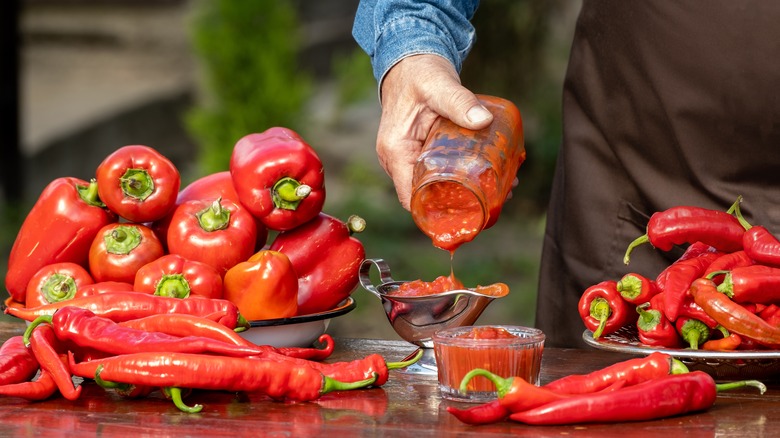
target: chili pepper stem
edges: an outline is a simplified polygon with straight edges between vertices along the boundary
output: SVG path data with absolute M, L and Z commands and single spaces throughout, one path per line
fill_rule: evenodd
M 599 321 L 599 325 L 597 329 L 593 332 L 593 338 L 598 339 L 603 332 L 606 326 L 607 321 L 611 313 L 611 309 L 608 302 L 603 299 L 598 298 L 593 300 L 590 309 L 590 313 L 592 317 Z
M 203 405 L 197 404 L 190 406 L 184 403 L 181 388 L 175 387 L 169 387 L 165 389 L 166 393 L 177 408 L 184 412 L 189 413 L 198 413 L 203 409 Z
M 468 384 L 475 376 L 483 376 L 490 380 L 496 387 L 499 397 L 500 398 L 511 386 L 512 378 L 503 378 L 487 370 L 479 368 L 475 368 L 466 374 L 461 381 L 459 390 L 464 393 L 468 392 Z
M 149 197 L 154 191 L 155 186 L 153 179 L 145 169 L 128 169 L 121 178 L 120 183 L 123 193 L 127 196 L 142 201 Z
M 303 199 L 305 199 L 312 191 L 311 187 L 289 177 L 285 177 L 277 181 L 272 188 L 273 199 L 274 205 L 278 208 L 289 210 L 295 210 Z
M 630 254 L 634 248 L 643 244 L 649 242 L 649 235 L 645 234 L 635 239 L 635 240 L 630 243 L 628 247 L 624 256 L 623 261 L 625 265 L 629 265 L 630 261 Z
M 684 374 L 689 372 L 688 368 L 683 362 L 678 359 L 672 358 L 671 360 L 671 364 L 669 373 L 672 374 Z
M 94 378 L 95 383 L 103 388 L 110 389 L 116 389 L 121 392 L 128 391 L 133 385 L 125 383 L 112 382 L 103 380 L 100 376 L 100 372 L 104 369 L 102 363 L 97 367 Z
M 389 370 L 396 369 L 405 368 L 417 362 L 422 357 L 424 352 L 421 348 L 415 356 L 410 359 L 406 361 L 396 362 L 388 362 L 386 365 Z
M 330 392 L 337 391 L 359 389 L 367 387 L 374 383 L 378 377 L 378 373 L 373 373 L 371 378 L 366 379 L 354 382 L 342 382 L 326 376 L 323 376 L 323 383 L 321 391 L 320 389 L 320 394 L 326 394 Z
M 34 329 L 40 324 L 47 323 L 51 324 L 52 320 L 52 315 L 42 315 L 33 320 L 28 326 L 25 331 L 23 335 L 23 341 L 25 346 L 30 346 L 30 338 Z
M 764 394 L 767 390 L 766 386 L 762 382 L 755 380 L 744 380 L 742 381 L 728 382 L 716 384 L 716 388 L 717 392 L 719 392 L 742 388 L 747 387 L 754 387 L 758 389 L 760 394 Z
M 81 199 L 86 203 L 92 206 L 96 206 L 98 207 L 105 208 L 105 204 L 100 200 L 98 193 L 98 185 L 96 179 L 92 178 L 87 186 L 83 186 L 81 185 L 77 186 L 77 191 Z

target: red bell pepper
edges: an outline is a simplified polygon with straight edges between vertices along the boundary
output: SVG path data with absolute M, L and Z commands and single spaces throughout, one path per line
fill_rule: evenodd
M 5 287 L 14 301 L 24 304 L 28 282 L 37 271 L 47 265 L 60 262 L 72 262 L 86 266 L 90 247 L 95 236 L 102 227 L 117 220 L 116 216 L 108 210 L 98 197 L 98 190 L 96 181 L 87 182 L 76 178 L 64 177 L 52 180 L 42 192 L 21 226 L 10 252 L 5 280 Z
M 128 145 L 118 149 L 106 157 L 97 167 L 96 176 L 100 197 L 110 210 L 131 222 L 152 222 L 162 218 L 174 207 L 181 182 L 179 171 L 171 161 L 153 148 L 142 145 Z
M 62 262 L 44 266 L 33 276 L 28 284 L 26 298 L 25 302 L 27 307 L 33 307 L 50 303 L 67 300 L 74 298 L 82 287 L 94 283 L 94 281 L 89 272 L 83 266 L 70 262 Z
M 292 230 L 279 233 L 270 246 L 271 250 L 279 251 L 288 256 L 298 276 L 298 314 L 310 314 L 329 310 L 335 307 L 353 292 L 359 281 L 359 267 L 365 257 L 364 245 L 352 234 L 362 232 L 365 228 L 365 221 L 361 218 L 353 215 L 345 222 L 321 212 L 312 220 Z
M 94 280 L 98 282 L 113 281 L 128 283 L 134 283 L 136 271 L 144 265 L 162 256 L 164 252 L 161 242 L 150 228 L 140 224 L 126 223 L 115 223 L 103 227 L 95 238 L 90 249 L 89 258 L 89 266 Z
M 233 266 L 248 259 L 254 252 L 257 230 L 253 216 L 240 204 L 229 200 L 217 199 L 187 201 L 176 208 L 168 231 L 167 242 L 170 253 L 177 254 L 187 259 L 205 263 L 215 268 L 222 276 Z
M 325 199 L 324 174 L 323 164 L 314 149 L 292 130 L 280 127 L 273 127 L 264 132 L 246 135 L 235 144 L 230 161 L 230 171 L 235 189 L 241 201 L 252 214 L 263 222 L 269 229 L 283 231 L 292 229 L 313 219 L 322 209 Z
M 223 171 L 207 175 L 197 179 L 189 184 L 180 191 L 177 197 L 176 203 L 176 207 L 186 202 L 196 200 L 212 200 L 218 198 L 232 201 L 236 203 L 240 203 L 239 198 L 234 188 L 232 178 L 229 171 Z M 154 223 L 152 227 L 162 242 L 167 246 L 167 234 L 175 208 L 168 215 Z M 260 250 L 266 243 L 268 236 L 268 230 L 259 219 L 255 218 L 256 226 L 257 224 L 256 250 Z
M 213 267 L 205 263 L 188 260 L 176 254 L 167 254 L 143 266 L 137 271 L 134 284 L 134 290 L 162 296 L 169 296 L 181 298 L 187 298 L 192 294 L 212 298 L 222 298 L 222 278 L 219 272 Z
M 19 335 L 8 338 L 0 347 L 0 386 L 24 382 L 34 377 L 39 368 L 39 365 L 31 350 L 25 346 L 23 336 Z
M 617 282 L 612 280 L 606 280 L 586 289 L 580 298 L 578 305 L 579 314 L 586 327 L 593 332 L 593 338 L 597 339 L 601 336 L 613 333 L 627 324 L 635 322 L 638 316 L 633 306 L 622 298 L 616 288 Z
M 296 316 L 298 308 L 298 280 L 292 264 L 289 258 L 281 252 L 268 250 L 262 250 L 252 256 L 248 261 L 239 263 L 227 271 L 224 278 L 224 298 L 236 304 L 240 313 L 249 320 L 275 319 Z

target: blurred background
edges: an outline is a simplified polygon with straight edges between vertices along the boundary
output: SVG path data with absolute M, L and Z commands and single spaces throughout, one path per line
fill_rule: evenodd
M 324 212 L 343 219 L 354 213 L 366 219 L 368 228 L 357 236 L 366 247 L 367 257 L 386 259 L 396 280 L 430 279 L 453 272 L 468 286 L 504 282 L 510 286 L 511 295 L 489 306 L 478 322 L 533 325 L 537 276 L 547 199 L 560 137 L 560 93 L 579 1 L 549 0 L 484 0 L 474 19 L 478 40 L 463 68 L 462 81 L 475 92 L 505 97 L 515 102 L 523 114 L 527 158 L 518 175 L 520 182 L 497 224 L 457 251 L 454 257 L 433 247 L 398 203 L 390 180 L 379 167 L 374 148 L 380 110 L 369 60 L 350 36 L 357 0 L 4 0 L 1 90 L 3 155 L 0 165 L 0 276 L 5 276 L 8 254 L 20 224 L 43 188 L 53 179 L 64 175 L 90 180 L 98 164 L 112 151 L 127 144 L 144 144 L 158 149 L 175 163 L 182 175 L 182 186 L 203 175 L 228 169 L 228 157 L 237 138 L 278 125 L 294 129 L 317 150 L 324 163 L 327 194 Z M 330 334 L 396 339 L 378 300 L 359 287 L 353 294 L 359 304 L 354 311 L 331 322 Z

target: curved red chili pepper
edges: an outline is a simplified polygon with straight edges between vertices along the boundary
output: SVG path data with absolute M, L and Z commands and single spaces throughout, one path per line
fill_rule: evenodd
M 707 267 L 721 254 L 714 252 L 706 252 L 697 257 L 675 262 L 670 267 L 666 269 L 667 273 L 664 289 L 664 312 L 669 320 L 674 321 L 678 318 L 686 295 L 689 288 L 693 281 L 702 276 Z
M 722 282 L 726 271 L 728 271 L 738 267 L 751 266 L 756 262 L 748 256 L 744 250 L 736 251 L 737 252 L 727 253 L 722 255 L 713 261 L 705 271 L 703 276 L 710 278 L 718 284 Z
M 56 336 L 60 341 L 111 354 L 125 354 L 146 351 L 201 353 L 209 353 L 230 356 L 250 356 L 263 353 L 263 349 L 247 345 L 241 346 L 211 339 L 206 337 L 192 336 L 179 337 L 160 332 L 152 332 L 121 326 L 108 318 L 97 316 L 90 310 L 69 306 L 59 310 L 52 316 L 42 316 L 32 322 L 30 328 L 46 322 L 50 322 Z
M 718 339 L 711 339 L 705 342 L 702 346 L 702 350 L 713 351 L 728 351 L 735 350 L 740 346 L 742 339 L 737 333 L 729 333 L 726 329 L 719 325 L 718 330 L 723 333 L 723 337 Z
M 19 335 L 10 337 L 4 342 L 0 348 L 0 385 L 5 385 L 18 383 L 26 381 L 33 377 L 39 369 L 39 364 L 29 348 L 25 345 L 23 336 Z
M 74 386 L 71 373 L 67 365 L 61 358 L 61 354 L 65 354 L 64 350 L 59 343 L 51 326 L 47 325 L 32 326 L 31 324 L 25 333 L 25 341 L 28 342 L 41 368 L 50 374 L 56 385 L 60 393 L 68 400 L 76 400 L 80 395 L 82 390 L 82 386 Z
M 695 242 L 685 249 L 684 253 L 674 262 L 661 271 L 656 278 L 655 282 L 658 289 L 663 292 L 665 289 L 667 278 L 670 271 L 675 264 L 683 261 L 699 257 L 708 253 L 717 253 L 718 251 L 713 247 L 701 242 Z
M 758 387 L 762 394 L 767 388 L 759 381 L 744 381 L 716 384 L 713 378 L 703 371 L 694 371 L 689 373 L 665 376 L 612 392 L 591 394 L 554 401 L 536 408 L 511 414 L 510 419 L 527 424 L 542 425 L 554 425 L 588 423 L 609 423 L 658 419 L 708 409 L 715 403 L 717 392 L 749 386 Z
M 708 279 L 700 278 L 691 285 L 690 292 L 696 302 L 714 319 L 721 325 L 731 332 L 753 339 L 762 344 L 776 347 L 780 345 L 780 328 L 771 325 L 759 317 L 717 290 L 715 283 Z
M 217 318 L 218 322 L 230 328 L 249 325 L 246 321 L 238 312 L 237 306 L 228 300 L 199 297 L 192 297 L 185 299 L 157 296 L 139 292 L 112 292 L 87 296 L 73 299 L 68 301 L 30 308 L 6 307 L 5 313 L 12 315 L 27 321 L 32 321 L 42 315 L 53 315 L 57 310 L 67 306 L 80 307 L 91 311 L 97 315 L 119 322 L 162 313 L 182 313 Z
M 654 213 L 649 220 L 646 233 L 630 243 L 624 257 L 624 263 L 629 264 L 631 251 L 641 244 L 649 242 L 652 246 L 662 251 L 670 251 L 675 245 L 690 244 L 697 242 L 702 242 L 722 252 L 733 252 L 743 249 L 743 235 L 746 229 L 735 216 L 727 212 L 692 206 L 676 206 L 666 210 Z M 734 210 L 741 201 L 741 196 L 729 210 Z
M 718 287 L 718 291 L 723 292 L 733 300 L 738 303 L 768 304 L 780 302 L 780 268 L 762 265 L 752 265 L 748 266 L 735 268 L 728 272 L 723 281 Z
M 58 387 L 51 373 L 42 369 L 37 379 L 33 381 L 28 381 L 11 384 L 0 385 L 0 396 L 6 396 L 17 397 L 25 399 L 29 401 L 41 401 L 49 398 L 57 392 Z
M 373 383 L 373 379 L 349 382 L 340 382 L 326 376 L 319 371 L 307 366 L 281 366 L 275 361 L 198 354 L 178 353 L 135 353 L 104 359 L 96 373 L 104 381 L 146 386 L 183 388 L 261 393 L 276 399 L 283 399 L 293 401 L 311 401 L 326 393 L 336 390 L 344 390 L 361 388 Z
M 688 371 L 684 364 L 666 353 L 654 352 L 646 356 L 630 359 L 616 363 L 590 373 L 569 375 L 551 382 L 542 387 L 559 393 L 574 394 L 596 393 L 605 389 L 616 383 L 625 382 L 626 386 L 631 386 L 649 380 L 653 380 L 667 375 L 684 373 Z

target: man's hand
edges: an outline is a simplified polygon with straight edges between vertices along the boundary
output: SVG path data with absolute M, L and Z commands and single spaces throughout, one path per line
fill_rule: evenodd
M 475 130 L 487 127 L 493 119 L 492 114 L 481 105 L 474 94 L 462 86 L 457 72 L 449 61 L 437 55 L 414 55 L 399 62 L 386 74 L 381 86 L 382 100 L 382 113 L 377 137 L 376 150 L 381 165 L 393 181 L 401 205 L 409 211 L 411 197 L 413 168 L 433 123 L 439 115 L 465 128 Z

